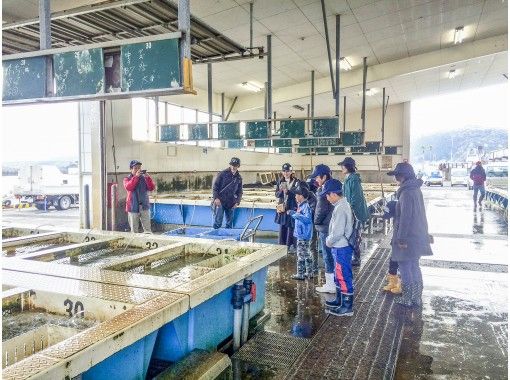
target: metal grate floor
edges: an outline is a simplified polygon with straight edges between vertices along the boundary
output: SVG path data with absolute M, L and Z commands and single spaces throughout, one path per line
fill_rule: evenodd
M 264 331 L 260 331 L 237 351 L 231 358 L 275 368 L 279 373 L 285 373 L 291 366 L 298 357 L 305 349 L 310 342 L 310 339 L 300 338 L 278 333 Z

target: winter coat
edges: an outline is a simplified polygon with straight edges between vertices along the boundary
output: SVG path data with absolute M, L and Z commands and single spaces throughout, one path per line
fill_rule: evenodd
M 391 259 L 394 261 L 405 261 L 415 259 L 419 259 L 419 257 L 433 254 L 430 245 L 431 239 L 428 233 L 428 226 L 423 196 L 420 188 L 423 184 L 422 179 L 410 179 L 401 184 L 397 192 L 397 196 L 398 200 L 395 211 L 393 235 L 391 243 L 392 247 L 392 254 Z M 399 248 L 398 242 L 407 244 L 407 248 Z
M 300 181 L 295 178 L 286 195 L 284 193 L 280 188 L 280 184 L 286 182 L 284 178 L 281 178 L 277 183 L 276 188 L 275 195 L 278 200 L 278 204 L 285 204 L 285 211 L 295 211 L 297 208 L 297 202 L 295 198 L 295 194 L 292 191 L 299 187 Z M 281 213 L 276 212 L 275 219 L 275 223 L 285 226 L 293 228 L 294 226 L 294 219 L 289 215 L 285 212 Z
M 317 199 L 314 193 L 310 191 L 308 196 L 307 201 L 310 207 L 311 211 L 312 220 L 312 224 L 313 224 L 315 211 L 316 210 L 317 200 Z
M 326 240 L 326 244 L 328 247 L 341 248 L 348 246 L 348 237 L 350 237 L 353 231 L 353 222 L 352 211 L 349 204 L 343 196 L 339 201 L 334 204 L 334 208 L 329 226 L 329 231 Z
M 334 207 L 326 198 L 325 196 L 321 196 L 320 193 L 323 187 L 317 188 L 316 202 L 316 206 L 314 216 L 314 222 L 315 228 L 318 232 L 327 233 L 328 231 L 329 225 Z
M 470 179 L 473 180 L 473 184 L 476 186 L 483 186 L 486 179 L 486 175 L 485 171 L 482 166 L 476 166 L 470 173 Z
M 364 224 L 369 218 L 370 216 L 363 190 L 361 183 L 361 178 L 359 173 L 350 173 L 346 178 L 344 182 L 343 195 L 347 200 L 351 207 L 357 220 Z
M 139 213 L 141 208 L 143 210 L 147 210 L 150 208 L 149 199 L 149 192 L 154 190 L 155 188 L 154 182 L 150 176 L 146 174 L 139 177 L 131 174 L 123 179 L 124 188 L 127 190 L 126 207 L 126 212 Z
M 242 185 L 242 178 L 239 172 L 233 174 L 230 168 L 228 168 L 218 173 L 213 185 L 213 199 L 219 199 L 223 207 L 229 209 L 235 205 L 240 203 L 242 196 L 243 192 Z
M 306 199 L 304 202 L 298 205 L 298 211 L 289 211 L 289 215 L 295 220 L 295 225 L 294 232 L 293 236 L 300 240 L 311 240 L 313 230 L 312 215 L 311 209 Z

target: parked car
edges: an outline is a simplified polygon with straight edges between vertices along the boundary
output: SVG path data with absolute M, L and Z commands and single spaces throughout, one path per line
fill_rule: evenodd
M 431 172 L 428 176 L 426 176 L 424 180 L 424 184 L 427 186 L 436 185 L 443 186 L 443 179 L 442 175 L 440 171 L 433 171 L 435 172 Z
M 451 171 L 451 187 L 456 186 L 458 185 L 468 187 L 469 174 L 465 168 L 453 168 Z

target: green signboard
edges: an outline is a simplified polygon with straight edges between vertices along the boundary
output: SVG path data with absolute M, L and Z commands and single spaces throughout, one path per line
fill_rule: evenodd
M 29 58 L 2 61 L 3 71 L 3 90 L 2 101 L 41 98 L 46 97 L 46 57 L 35 57 Z
M 280 122 L 280 138 L 301 138 L 305 136 L 305 120 L 295 119 L 285 120 Z
M 236 140 L 241 138 L 240 133 L 240 123 L 238 122 L 219 122 L 218 125 L 218 139 L 221 140 Z
M 272 142 L 272 146 L 275 147 L 292 147 L 292 139 L 273 139 Z
M 179 141 L 180 139 L 180 125 L 163 125 L 159 128 L 161 128 L 160 141 Z
M 188 126 L 188 140 L 207 140 L 208 138 L 208 125 L 206 124 L 191 124 L 189 125 Z
M 342 144 L 342 145 L 347 146 L 364 146 L 364 132 L 341 132 Z
M 269 133 L 268 122 L 264 121 L 249 121 L 251 122 L 246 122 L 246 131 L 245 138 L 248 139 L 265 139 L 269 138 Z
M 339 123 L 338 118 L 325 118 L 323 119 L 314 119 L 312 126 L 312 133 L 314 137 L 339 137 Z

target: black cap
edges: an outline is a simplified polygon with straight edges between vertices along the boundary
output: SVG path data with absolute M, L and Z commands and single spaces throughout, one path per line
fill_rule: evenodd
M 129 166 L 130 170 L 131 169 L 136 165 L 142 165 L 142 163 L 140 161 L 136 160 L 131 160 Z
M 395 168 L 391 171 L 387 173 L 387 175 L 392 176 L 402 176 L 408 179 L 417 177 L 416 176 L 413 167 L 409 163 L 405 162 L 401 162 L 403 163 L 398 163 Z
M 232 157 L 229 164 L 230 165 L 237 167 L 238 167 L 242 164 L 241 163 L 240 159 L 236 157 Z
M 292 167 L 290 163 L 286 163 L 282 165 L 282 171 L 292 171 Z
M 303 183 L 299 183 L 301 184 L 293 190 L 292 191 L 293 193 L 297 195 L 298 194 L 303 196 L 303 197 L 307 198 L 309 197 L 309 193 L 308 186 Z
M 339 162 L 338 165 L 348 167 L 355 167 L 356 164 L 354 159 L 351 157 L 345 157 L 343 161 Z

